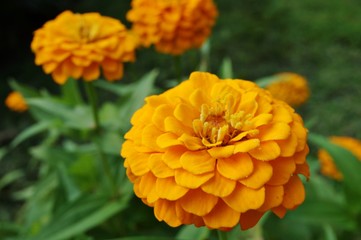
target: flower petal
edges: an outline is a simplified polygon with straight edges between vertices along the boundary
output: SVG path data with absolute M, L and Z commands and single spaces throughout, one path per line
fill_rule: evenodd
M 265 200 L 265 188 L 263 187 L 257 190 L 246 187 L 241 184 L 237 184 L 236 188 L 235 189 L 232 193 L 232 194 L 222 199 L 234 210 L 242 213 L 252 209 L 257 209 L 262 206 Z
M 269 181 L 272 176 L 273 172 L 272 166 L 267 162 L 265 162 L 254 160 L 253 163 L 254 168 L 253 169 L 253 173 L 248 177 L 239 181 L 241 183 L 249 188 L 258 189 L 264 185 L 265 183 Z
M 216 159 L 223 158 L 227 158 L 234 154 L 234 145 L 227 145 L 229 146 L 215 147 L 211 148 L 206 151 L 212 156 L 212 157 Z
M 285 215 L 287 211 L 287 209 L 281 205 L 281 206 L 276 207 L 272 209 L 272 212 L 280 218 L 283 218 Z
M 293 209 L 304 201 L 305 197 L 305 190 L 301 180 L 300 180 L 298 176 L 294 175 L 290 179 L 288 183 L 284 186 L 284 196 L 282 205 L 286 208 L 289 209 Z
M 189 98 L 190 102 L 191 103 L 193 107 L 198 107 L 202 105 L 203 104 L 207 104 L 209 102 L 205 95 L 203 90 L 201 88 L 197 88 L 199 89 L 194 90 L 190 96 Z
M 177 217 L 176 213 L 175 202 L 159 199 L 155 204 L 154 207 L 154 213 L 156 217 L 159 221 L 164 221 L 169 225 L 173 227 L 176 227 L 181 225 L 182 223 Z
M 159 197 L 157 194 L 155 186 L 157 178 L 151 173 L 150 172 L 141 177 L 138 187 L 139 193 L 143 194 L 142 195 L 137 197 L 144 198 L 146 198 L 148 203 L 150 204 L 153 203 L 159 199 Z
M 173 146 L 181 145 L 182 144 L 181 141 L 178 140 L 176 135 L 168 132 L 161 135 L 156 138 L 156 144 L 161 148 L 167 148 Z
M 194 152 L 188 151 L 186 152 L 181 156 L 180 161 L 184 169 L 194 174 L 200 174 L 213 171 L 215 167 L 215 164 L 216 160 L 210 156 L 206 150 L 203 150 L 199 151 L 192 151 Z
M 150 171 L 149 166 L 148 164 L 150 155 L 148 154 L 143 153 L 139 153 L 135 152 L 127 158 L 127 162 L 129 165 L 130 169 L 131 169 L 133 174 L 137 176 L 141 176 L 145 174 Z
M 162 157 L 162 159 L 167 166 L 173 169 L 181 168 L 182 165 L 181 164 L 180 159 L 183 154 L 188 150 L 182 146 L 175 146 L 166 149 Z
M 183 103 L 179 103 L 174 110 L 174 117 L 185 125 L 189 127 L 192 127 L 192 121 L 197 118 L 199 117 L 199 113 L 198 113 L 191 108 L 190 106 Z
M 148 147 L 154 150 L 159 150 L 160 153 L 160 149 L 155 140 L 161 135 L 164 134 L 152 124 L 147 125 L 149 126 L 144 127 L 144 128 L 141 135 L 141 141 L 143 145 Z
M 297 141 L 297 137 L 294 133 L 290 133 L 292 134 L 286 139 L 277 141 L 277 143 L 279 146 L 281 150 L 281 152 L 280 156 L 285 157 L 289 157 L 294 155 L 295 154 L 298 143 Z
M 280 147 L 273 141 L 264 141 L 266 142 L 261 142 L 260 146 L 250 151 L 249 154 L 256 159 L 265 161 L 272 160 L 276 158 L 280 155 Z
M 246 230 L 255 226 L 263 215 L 264 215 L 264 212 L 260 212 L 255 210 L 250 210 L 246 212 L 241 214 L 240 218 L 240 222 L 241 228 L 242 230 Z
M 187 134 L 182 134 L 182 136 L 178 138 L 188 149 L 193 151 L 196 150 L 204 149 L 206 147 L 203 144 L 201 139 L 200 138 L 191 136 Z
M 289 125 L 285 123 L 281 122 L 278 122 L 274 123 L 262 126 L 259 128 L 260 132 L 259 137 L 261 141 L 276 140 L 280 140 L 288 138 L 288 137 L 291 133 L 291 129 Z
M 100 74 L 100 71 L 99 64 L 95 63 L 91 63 L 87 68 L 86 66 L 83 70 L 83 76 L 84 80 L 89 81 L 90 81 L 94 80 L 98 78 Z
M 164 125 L 164 121 L 167 116 L 171 116 L 173 113 L 173 109 L 171 105 L 167 104 L 162 104 L 156 108 L 153 114 L 151 119 L 152 123 L 156 126 L 161 130 L 163 130 L 165 129 Z
M 162 158 L 163 154 L 157 153 L 152 153 L 149 159 L 149 167 L 152 173 L 158 178 L 164 178 L 174 176 L 174 170 L 170 168 L 163 162 Z
M 180 199 L 179 202 L 182 208 L 186 211 L 190 213 L 192 213 L 198 216 L 203 216 L 207 214 L 213 209 L 216 204 L 218 200 L 218 197 L 205 193 L 201 190 L 200 189 L 196 189 L 194 190 L 189 190 L 187 194 Z
M 214 195 L 214 196 L 223 197 L 227 196 L 231 194 L 235 188 L 236 184 L 236 182 L 225 177 L 224 177 L 216 171 L 213 177 L 208 181 L 201 186 L 202 190 L 207 193 Z
M 284 193 L 284 187 L 282 186 L 266 186 L 265 189 L 265 201 L 263 205 L 259 208 L 259 210 L 264 212 L 276 207 L 282 204 Z
M 231 208 L 221 200 L 219 200 L 217 204 L 210 213 L 203 217 L 203 219 L 207 227 L 215 229 L 226 228 L 231 228 L 238 224 L 239 220 L 241 214 Z
M 196 175 L 189 172 L 180 168 L 175 170 L 175 182 L 181 186 L 192 189 L 198 188 L 199 187 L 210 179 L 214 176 L 214 173 L 213 172 L 209 172 L 201 174 Z
M 185 133 L 189 135 L 192 133 L 192 129 L 184 125 L 174 117 L 173 116 L 169 116 L 165 118 L 164 123 L 164 127 L 166 132 L 170 132 L 176 134 L 177 136 L 181 136 Z
M 223 159 L 219 159 L 217 162 L 217 169 L 220 174 L 229 179 L 236 180 L 241 179 L 248 176 L 252 173 L 253 169 L 253 164 L 251 159 L 248 154 L 244 154 L 240 153 L 232 156 L 228 158 Z
M 174 179 L 174 177 L 169 177 L 167 178 L 159 178 L 156 180 L 156 184 L 155 186 L 157 194 L 160 198 L 166 199 L 171 201 L 176 200 L 184 196 L 188 191 L 188 189 L 181 186 L 177 185 Z
M 248 139 L 250 140 L 241 141 L 234 144 L 235 147 L 234 152 L 235 153 L 245 153 L 260 146 L 260 142 L 259 139 Z
M 273 175 L 271 179 L 269 180 L 267 184 L 272 185 L 283 185 L 288 182 L 290 178 L 294 172 L 296 168 L 295 164 L 292 158 L 280 158 L 275 161 L 269 162 L 272 166 L 273 170 Z

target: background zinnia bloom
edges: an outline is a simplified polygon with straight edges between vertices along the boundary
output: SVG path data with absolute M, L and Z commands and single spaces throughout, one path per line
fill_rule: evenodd
M 105 78 L 110 81 L 120 79 L 123 75 L 123 62 L 134 61 L 135 57 L 136 39 L 133 35 L 129 33 L 123 24 L 118 20 L 95 13 L 75 14 L 69 11 L 65 11 L 59 15 L 53 20 L 49 21 L 41 28 L 35 31 L 33 40 L 30 47 L 35 54 L 35 63 L 42 66 L 45 73 L 51 74 L 54 80 L 59 84 L 65 83 L 68 77 L 72 77 L 76 79 L 82 78 L 87 81 L 96 80 L 100 75 L 100 67 Z
M 142 45 L 147 47 L 153 44 L 159 52 L 178 55 L 191 48 L 199 48 L 209 35 L 214 24 L 217 14 L 217 10 L 212 0 L 132 0 L 132 8 L 127 15 L 127 19 L 133 23 L 133 29 L 135 33 L 139 35 L 139 40 Z
M 284 72 L 271 77 L 275 79 L 265 88 L 269 90 L 274 97 L 285 102 L 294 107 L 299 106 L 306 102 L 309 98 L 310 92 L 307 81 L 304 77 L 295 73 L 288 72 Z
M 271 210 L 280 217 L 284 216 L 287 210 L 295 208 L 304 201 L 305 193 L 303 184 L 298 174 L 309 176 L 309 168 L 306 159 L 309 149 L 306 142 L 307 132 L 300 117 L 289 105 L 272 97 L 270 93 L 251 82 L 242 80 L 220 80 L 217 76 L 207 73 L 194 72 L 189 79 L 162 94 L 146 98 L 146 104 L 133 115 L 131 122 L 133 126 L 125 136 L 125 140 L 120 154 L 125 158 L 124 164 L 129 178 L 134 184 L 135 194 L 146 204 L 153 207 L 156 218 L 173 226 L 184 224 L 205 225 L 212 229 L 228 229 L 240 223 L 242 229 L 247 229 L 255 225 L 265 212 Z
M 23 112 L 27 110 L 28 108 L 28 107 L 23 97 L 19 92 L 13 91 L 7 97 L 5 101 L 6 106 L 10 109 L 17 112 Z
M 340 180 L 344 179 L 342 174 L 337 168 L 335 164 L 333 159 L 327 151 L 321 148 L 318 152 L 318 158 L 320 162 L 321 166 L 321 173 L 326 176 L 327 176 L 336 180 Z M 330 141 L 334 144 L 338 145 L 348 150 L 353 154 L 361 161 L 361 141 L 357 139 L 349 137 L 343 136 L 332 136 L 331 138 L 330 136 Z

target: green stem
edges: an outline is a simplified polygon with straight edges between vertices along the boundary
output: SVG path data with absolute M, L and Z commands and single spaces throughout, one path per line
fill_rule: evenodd
M 180 83 L 182 82 L 182 73 L 181 75 L 182 71 L 181 60 L 181 56 L 174 56 L 173 58 L 175 73 L 177 81 Z
M 228 240 L 227 233 L 223 231 L 219 230 L 217 230 L 218 240 Z
M 97 101 L 98 103 L 98 98 L 97 96 L 93 85 L 92 82 L 88 82 L 84 81 L 85 85 L 85 88 L 88 100 L 91 105 L 92 109 L 93 118 L 95 123 L 95 130 L 99 135 L 100 131 L 100 128 L 99 119 Z
M 92 108 L 92 112 L 95 124 L 95 132 L 99 139 L 101 136 L 101 132 L 99 119 L 98 108 L 98 97 L 92 82 L 85 82 L 84 80 L 85 85 L 85 89 L 87 96 L 88 101 L 90 104 Z M 108 178 L 114 195 L 115 193 L 116 195 L 116 185 L 112 175 L 110 166 L 103 151 L 98 139 L 95 140 L 100 157 L 101 160 L 104 173 Z

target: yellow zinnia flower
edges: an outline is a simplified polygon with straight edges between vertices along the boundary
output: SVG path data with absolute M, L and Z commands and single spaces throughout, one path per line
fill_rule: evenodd
M 250 81 L 240 80 L 221 80 L 216 76 L 208 73 L 194 72 L 186 81 L 162 94 L 148 97 L 144 106 L 135 113 L 131 119 L 132 127 L 126 135 L 121 154 L 125 159 L 124 165 L 129 178 L 134 185 L 135 194 L 146 204 L 153 207 L 156 218 L 167 223 L 171 226 L 178 226 L 182 224 L 193 224 L 197 226 L 206 226 L 212 229 L 229 229 L 239 223 L 244 230 L 254 226 L 266 211 L 271 210 L 280 217 L 284 216 L 287 210 L 295 208 L 304 201 L 305 191 L 298 174 L 309 176 L 308 164 L 305 160 L 309 150 L 306 142 L 307 132 L 299 115 L 287 104 L 273 98 L 269 93 Z
M 28 108 L 28 107 L 23 97 L 19 92 L 13 91 L 7 97 L 5 101 L 6 106 L 10 109 L 17 112 L 23 112 L 27 110 Z
M 272 77 L 273 81 L 268 85 L 267 84 L 266 89 L 270 91 L 273 96 L 278 99 L 284 101 L 290 105 L 295 107 L 301 105 L 307 101 L 309 97 L 310 93 L 309 87 L 306 79 L 300 75 L 293 73 L 289 72 L 285 72 L 276 75 Z
M 342 180 L 343 176 L 341 172 L 340 173 L 336 166 L 333 159 L 327 151 L 321 148 L 318 152 L 318 158 L 320 162 L 321 166 L 321 173 L 326 176 L 327 176 L 336 180 Z M 343 136 L 332 136 L 331 138 L 330 136 L 330 141 L 334 144 L 338 145 L 345 148 L 345 149 L 350 151 L 353 154 L 361 161 L 361 142 L 360 140 L 349 137 Z
M 35 31 L 33 40 L 30 47 L 35 54 L 35 63 L 42 66 L 45 73 L 51 74 L 54 80 L 59 84 L 65 83 L 68 77 L 72 77 L 76 79 L 82 78 L 87 81 L 91 81 L 100 77 L 100 67 L 105 78 L 110 81 L 120 79 L 123 75 L 123 62 L 134 61 L 136 44 L 135 38 L 130 34 L 122 23 L 118 20 L 95 13 L 75 14 L 70 11 L 65 11 L 59 15 L 53 20 L 49 21 L 41 28 Z
M 200 47 L 209 35 L 214 24 L 217 14 L 217 10 L 212 0 L 132 0 L 132 8 L 127 15 L 127 19 L 133 23 L 133 29 L 135 33 L 139 35 L 140 43 L 144 46 L 148 47 L 153 43 L 159 52 L 176 55 L 181 54 L 188 49 Z

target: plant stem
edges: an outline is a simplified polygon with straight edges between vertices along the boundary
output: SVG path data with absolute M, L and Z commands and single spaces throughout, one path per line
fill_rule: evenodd
M 228 240 L 227 233 L 223 231 L 219 230 L 217 230 L 218 240 Z
M 101 136 L 101 132 L 99 119 L 98 108 L 98 97 L 96 94 L 96 92 L 92 82 L 88 82 L 84 81 L 88 101 L 90 104 L 92 108 L 92 112 L 95 124 L 95 132 L 98 138 L 99 139 L 95 139 L 96 144 L 100 157 L 101 160 L 104 173 L 108 177 L 111 188 L 114 195 L 116 194 L 116 185 L 112 175 L 111 170 L 109 163 L 106 158 L 99 141 Z
M 98 112 L 98 105 L 97 107 L 98 98 L 97 96 L 93 85 L 92 82 L 90 82 L 84 81 L 85 85 L 86 95 L 87 93 L 88 102 L 91 104 L 93 117 L 95 124 L 95 130 L 99 135 L 100 131 L 100 128 Z

